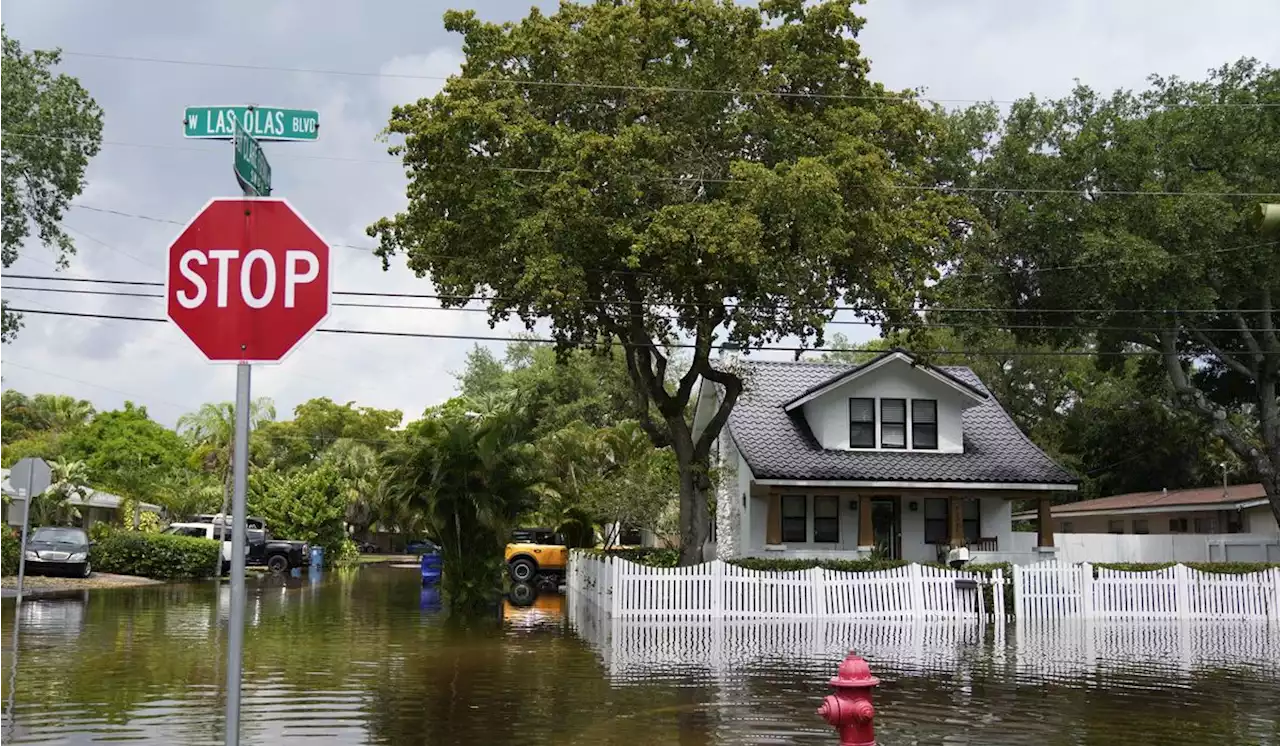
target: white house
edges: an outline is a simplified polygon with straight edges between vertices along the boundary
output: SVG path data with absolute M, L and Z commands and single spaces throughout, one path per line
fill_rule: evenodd
M 721 477 L 716 506 L 717 545 L 719 557 L 859 558 L 878 550 L 886 556 L 914 561 L 937 561 L 951 546 L 968 546 L 973 562 L 1005 560 L 1009 551 L 1027 552 L 1012 536 L 1011 501 L 1039 498 L 1039 510 L 1047 516 L 1053 496 L 1077 491 L 1077 480 L 1031 443 L 969 368 L 928 365 L 904 350 L 892 350 L 862 365 L 798 362 L 738 361 L 745 387 L 719 439 Z M 705 383 L 699 394 L 694 429 L 704 426 L 719 400 L 719 388 Z M 1043 558 L 1053 557 L 1053 533 L 1038 532 L 1036 552 Z

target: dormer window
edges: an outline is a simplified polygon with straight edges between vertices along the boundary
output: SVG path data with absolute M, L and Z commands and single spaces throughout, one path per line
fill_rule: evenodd
M 880 400 L 881 426 L 881 448 L 888 449 L 905 449 L 907 445 L 906 424 L 906 400 L 886 398 Z
M 912 448 L 936 450 L 938 446 L 938 433 L 937 400 L 913 399 L 911 403 L 912 435 Z
M 849 403 L 850 435 L 849 440 L 850 448 L 876 448 L 876 400 L 872 398 L 850 398 Z

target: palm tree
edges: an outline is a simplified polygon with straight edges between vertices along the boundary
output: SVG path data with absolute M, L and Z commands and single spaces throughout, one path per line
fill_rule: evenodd
M 424 524 L 441 547 L 443 563 L 442 588 L 453 611 L 470 612 L 489 604 L 496 592 L 502 565 L 502 549 L 513 522 L 536 504 L 537 469 L 535 448 L 526 441 L 528 426 L 525 410 L 510 399 L 503 401 L 472 402 L 458 399 L 433 412 L 414 425 L 410 439 L 388 453 L 390 496 L 421 516 Z
M 79 400 L 72 396 L 52 394 L 36 394 L 32 399 L 32 406 L 38 418 L 48 429 L 60 432 L 65 432 L 87 423 L 95 414 L 95 408 L 88 400 Z
M 177 422 L 177 431 L 196 447 L 204 470 L 220 475 L 226 499 L 230 499 L 235 426 L 235 408 L 232 402 L 205 403 L 195 412 L 182 415 Z M 275 419 L 275 409 L 272 400 L 267 397 L 261 397 L 250 402 L 250 429 L 256 429 Z
M 337 469 L 342 479 L 347 500 L 346 513 L 346 522 L 354 534 L 362 537 L 366 535 L 370 526 L 379 521 L 386 495 L 383 464 L 379 461 L 377 450 L 362 442 L 344 438 L 334 441 L 321 457 L 321 461 L 332 465 Z
M 174 471 L 166 475 L 157 486 L 156 495 L 166 511 L 169 521 L 181 521 L 196 515 L 210 512 L 217 507 L 223 496 L 222 486 L 215 481 L 211 481 L 208 475 L 196 471 L 183 469 Z
M 221 514 L 225 516 L 229 512 L 233 489 L 232 481 L 234 468 L 233 459 L 235 427 L 235 406 L 232 402 L 205 403 L 195 412 L 182 415 L 177 422 L 177 431 L 196 447 L 204 470 L 220 475 L 223 488 L 223 496 Z M 251 430 L 275 419 L 275 409 L 272 400 L 266 396 L 251 400 L 249 410 L 249 424 Z M 221 575 L 221 557 L 219 556 L 216 575 Z M 219 539 L 226 539 L 225 526 Z
M 51 486 L 32 500 L 30 522 L 32 526 L 69 525 L 79 520 L 81 516 L 78 507 L 69 503 L 72 497 L 86 498 L 92 491 L 87 484 L 87 467 L 84 461 L 55 460 L 50 464 L 51 478 Z

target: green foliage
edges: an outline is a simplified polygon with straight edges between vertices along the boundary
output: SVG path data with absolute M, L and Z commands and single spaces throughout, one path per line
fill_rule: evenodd
M 405 442 L 387 452 L 391 498 L 421 516 L 428 534 L 441 546 L 443 566 L 442 589 L 452 610 L 465 615 L 485 608 L 496 601 L 503 565 L 503 548 L 516 519 L 534 507 L 539 474 L 533 446 L 528 442 L 528 415 L 511 396 L 480 402 L 456 399 L 427 412 L 423 419 L 410 424 Z
M 255 471 L 250 477 L 248 504 L 249 514 L 264 516 L 273 534 L 293 540 L 305 541 L 325 549 L 326 557 L 338 554 L 346 536 L 344 521 L 347 506 L 340 473 L 332 465 L 321 465 L 314 468 L 285 474 L 268 470 Z
M 7 526 L 0 526 L 0 567 L 3 575 L 13 575 L 17 573 L 18 565 L 20 561 L 21 541 L 20 537 L 15 530 Z
M 1280 120 L 1273 115 L 1280 98 L 1280 71 L 1250 58 L 1212 70 L 1202 82 L 1153 75 L 1146 91 L 1102 95 L 1082 85 L 1061 101 L 1018 100 L 1002 123 L 972 155 L 973 197 L 989 228 L 971 233 L 956 273 L 941 283 L 936 297 L 946 304 L 1011 310 L 983 315 L 983 324 L 1013 330 L 1024 343 L 1091 347 L 1103 352 L 1130 350 L 1154 352 L 1175 404 L 1209 429 L 1265 484 L 1274 514 L 1280 517 L 1280 365 L 1280 337 L 1275 330 L 1275 300 L 1280 297 L 1280 243 L 1260 235 L 1254 220 L 1262 196 L 1280 194 Z M 972 315 L 939 313 L 936 319 L 972 322 Z M 1023 185 L 1048 188 L 1029 191 L 1003 188 Z
M 336 552 L 331 557 L 326 551 L 326 563 L 332 566 L 345 566 L 355 564 L 359 562 L 360 554 L 359 548 L 353 540 L 345 538 L 339 544 Z
M 98 521 L 92 524 L 88 531 L 88 535 L 91 541 L 99 541 L 109 536 L 118 529 L 111 524 L 103 521 Z
M 0 415 L 4 421 L 3 442 L 7 444 L 45 432 L 64 433 L 83 425 L 96 414 L 93 405 L 85 400 L 78 400 L 71 396 L 52 394 L 39 394 L 29 397 L 15 390 L 9 389 L 4 391 L 0 403 Z
M 53 251 L 57 264 L 65 266 L 76 247 L 61 224 L 67 205 L 87 186 L 84 176 L 90 159 L 99 151 L 103 121 L 102 110 L 75 77 L 52 72 L 61 59 L 58 50 L 23 51 L 18 41 L 3 33 L 2 116 L 3 167 L 0 176 L 3 268 L 12 265 L 33 229 L 41 244 Z M 0 338 L 6 343 L 13 339 L 21 325 L 20 316 L 9 311 L 5 300 Z
M 3 457 L 0 461 L 6 469 L 23 458 L 32 457 L 38 457 L 50 462 L 62 458 L 65 454 L 68 434 L 52 431 L 32 432 L 22 439 L 3 443 Z M 7 430 L 9 426 L 6 420 L 2 427 Z
M 85 426 L 78 428 L 66 440 L 66 452 L 69 457 L 85 461 L 87 469 L 86 480 L 97 488 L 139 500 L 150 501 L 160 481 L 173 471 L 184 468 L 190 456 L 190 448 L 175 432 L 150 419 L 145 408 L 126 401 L 123 409 L 99 413 Z
M 867 308 L 910 308 L 965 225 L 964 202 L 933 189 L 941 174 L 933 149 L 950 144 L 942 116 L 871 81 L 855 38 L 863 23 L 846 2 L 737 4 L 699 0 L 682 3 L 629 2 L 561 5 L 553 16 L 536 10 L 517 23 L 487 24 L 470 11 L 446 13 L 445 27 L 464 36 L 465 76 L 450 79 L 437 96 L 394 108 L 388 130 L 406 139 L 390 151 L 402 157 L 410 178 L 406 211 L 370 226 L 385 262 L 398 251 L 445 296 L 489 295 L 492 318 L 546 318 L 560 347 L 596 348 L 615 340 L 624 343 L 633 412 L 656 446 L 673 445 L 680 473 L 682 555 L 694 562 L 710 529 L 706 493 L 710 449 L 742 388 L 740 377 L 711 363 L 712 345 L 726 339 L 745 347 L 784 337 L 817 340 L 840 299 Z M 720 412 L 694 439 L 689 406 L 701 380 L 726 387 Z M 667 344 L 679 335 L 694 345 L 685 373 L 673 382 Z M 823 91 L 821 98 L 780 95 L 705 95 L 707 88 L 793 93 Z M 576 88 L 522 84 L 551 79 L 600 81 L 604 87 Z
M 277 468 L 286 470 L 314 464 L 328 448 L 343 439 L 361 443 L 374 448 L 385 446 L 393 436 L 393 428 L 397 427 L 404 416 L 400 410 L 382 410 L 370 407 L 356 407 L 353 401 L 340 405 L 327 398 L 316 398 L 298 405 L 294 411 L 294 420 L 265 423 L 254 435 L 261 440 L 264 459 Z
M 96 571 L 161 579 L 196 579 L 210 576 L 221 549 L 218 541 L 200 538 L 127 531 L 114 531 L 95 541 L 90 551 L 90 561 Z
M 79 521 L 81 515 L 79 508 L 69 502 L 74 495 L 82 499 L 92 493 L 87 484 L 87 470 L 83 462 L 77 461 L 58 460 L 50 463 L 51 479 L 50 487 L 31 501 L 30 526 L 48 526 L 71 525 Z

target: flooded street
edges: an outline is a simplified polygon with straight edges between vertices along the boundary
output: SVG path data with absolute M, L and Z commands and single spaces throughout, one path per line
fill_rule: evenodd
M 845 650 L 857 648 L 879 677 L 877 730 L 881 744 L 1151 744 L 1280 744 L 1280 632 L 1264 625 L 1103 625 L 994 630 L 968 625 L 858 622 L 612 623 L 589 607 L 572 609 L 560 596 L 540 597 L 528 608 L 505 607 L 502 619 L 480 628 L 456 629 L 442 620 L 435 595 L 420 589 L 416 570 L 374 566 L 313 577 L 251 580 L 245 648 L 244 744 L 271 744 L 294 740 L 320 744 L 680 744 L 835 744 L 837 739 L 814 713 Z M 79 744 L 108 740 L 171 744 L 221 743 L 224 624 L 229 610 L 227 591 L 208 583 L 99 591 L 25 602 L 14 721 L 5 720 L 5 742 Z M 4 600 L 5 683 L 8 690 L 13 601 Z

